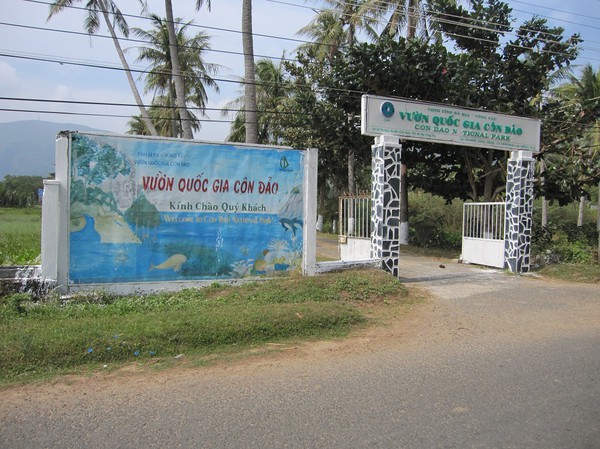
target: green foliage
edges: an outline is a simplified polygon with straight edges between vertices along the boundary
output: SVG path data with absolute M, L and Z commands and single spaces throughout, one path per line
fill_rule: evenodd
M 548 226 L 544 227 L 534 224 L 532 232 L 532 254 L 544 264 L 551 263 L 584 264 L 592 264 L 595 260 L 595 256 L 597 253 L 598 234 L 595 225 L 589 224 L 579 227 L 571 223 L 550 222 Z
M 417 191 L 409 193 L 409 209 L 410 221 L 409 238 L 410 244 L 418 247 L 447 249 L 459 251 L 462 243 L 462 201 L 456 201 L 447 205 L 442 198 Z
M 452 1 L 440 0 L 431 2 L 431 9 L 454 17 L 453 22 L 440 21 L 439 26 L 461 51 L 453 54 L 439 41 L 393 39 L 385 36 L 374 43 L 356 43 L 340 49 L 330 65 L 324 64 L 314 51 L 300 52 L 296 64 L 285 63 L 294 90 L 280 121 L 285 142 L 294 146 L 320 148 L 320 185 L 332 184 L 343 188 L 350 156 L 354 155 L 358 167 L 370 164 L 370 139 L 365 140 L 355 127 L 354 118 L 359 114 L 361 93 L 367 93 L 431 101 L 483 109 L 522 116 L 540 116 L 539 100 L 550 87 L 552 74 L 568 66 L 577 56 L 578 35 L 563 37 L 563 29 L 548 27 L 544 19 L 535 18 L 513 28 L 510 7 L 499 0 L 477 0 L 469 10 Z M 491 201 L 501 196 L 505 187 L 505 172 L 507 152 L 473 148 L 450 147 L 427 143 L 404 142 L 403 159 L 410 169 L 409 184 L 450 200 L 454 198 Z M 483 28 L 470 26 L 474 21 L 490 22 L 493 26 Z M 512 31 L 516 36 L 509 41 L 503 36 Z
M 272 60 L 263 58 L 257 61 L 255 69 L 256 81 L 258 142 L 256 143 L 276 145 L 281 143 L 281 129 L 278 124 L 278 114 L 282 111 L 284 104 L 288 99 L 290 85 L 285 81 L 283 65 L 276 63 Z M 230 133 L 226 140 L 234 142 L 245 142 L 246 132 L 245 96 L 243 95 L 225 105 L 222 112 L 224 116 L 232 111 L 236 111 L 234 119 L 230 128 Z
M 153 26 L 151 30 L 131 29 L 137 37 L 146 42 L 146 46 L 140 48 L 138 61 L 149 64 L 149 71 L 145 80 L 145 91 L 155 93 L 148 113 L 160 136 L 177 137 L 182 135 L 181 117 L 175 108 L 176 96 L 172 75 L 168 30 L 166 20 L 152 13 L 149 18 Z M 187 34 L 193 25 L 193 21 L 185 22 L 177 17 L 175 26 L 176 40 L 179 47 L 178 52 L 181 72 L 185 81 L 184 87 L 187 104 L 194 104 L 203 116 L 208 100 L 207 87 L 219 92 L 218 85 L 212 77 L 219 70 L 217 65 L 206 62 L 205 55 L 210 49 L 210 36 L 201 31 L 191 36 Z M 134 116 L 129 123 L 129 134 L 150 135 L 149 131 L 140 116 Z M 197 131 L 201 128 L 201 123 L 194 112 L 194 108 L 188 108 L 187 113 L 191 120 L 192 128 Z
M 543 107 L 548 120 L 557 124 L 548 128 L 549 142 L 543 149 L 544 172 L 538 187 L 540 193 L 550 199 L 554 199 L 563 205 L 587 194 L 600 183 L 600 153 L 599 149 L 600 137 L 600 72 L 594 71 L 591 65 L 585 65 L 579 78 L 572 74 L 568 75 L 568 81 L 552 90 L 552 95 Z
M 43 189 L 43 178 L 39 176 L 15 176 L 7 175 L 0 183 L 0 207 L 31 207 L 39 204 L 38 190 Z

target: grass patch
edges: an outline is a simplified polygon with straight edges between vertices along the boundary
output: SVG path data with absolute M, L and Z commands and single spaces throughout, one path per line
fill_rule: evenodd
M 20 382 L 83 369 L 96 369 L 110 363 L 111 367 L 133 361 L 168 360 L 181 353 L 189 357 L 203 357 L 236 348 L 242 350 L 251 346 L 300 338 L 326 338 L 345 335 L 354 327 L 369 323 L 369 310 L 376 306 L 411 304 L 405 287 L 392 276 L 380 270 L 362 270 L 309 277 L 289 278 L 228 287 L 216 284 L 204 289 L 189 289 L 174 293 L 120 297 L 99 292 L 75 296 L 67 300 L 55 298 L 34 304 L 26 295 L 12 295 L 0 299 L 0 383 Z
M 549 265 L 539 270 L 538 273 L 548 277 L 570 282 L 593 283 L 600 283 L 600 264 L 558 264 L 556 265 Z
M 0 265 L 20 265 L 33 263 L 39 257 L 41 243 L 40 239 L 41 233 L 41 208 L 0 208 Z

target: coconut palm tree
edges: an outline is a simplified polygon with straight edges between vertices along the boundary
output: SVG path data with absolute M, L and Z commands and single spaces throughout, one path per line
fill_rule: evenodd
M 180 137 L 181 129 L 178 119 L 173 120 L 173 111 L 177 115 L 177 110 L 173 107 L 174 102 L 169 95 L 159 95 L 154 98 L 152 103 L 149 108 L 149 114 L 160 136 Z M 126 134 L 141 135 L 150 135 L 140 115 L 134 115 L 128 123 L 129 129 Z M 190 111 L 188 111 L 191 118 L 193 131 L 200 130 L 200 123 L 196 116 Z
M 298 31 L 299 35 L 308 37 L 310 42 L 300 45 L 298 50 L 314 52 L 318 60 L 330 60 L 344 47 L 353 45 L 356 41 L 358 33 L 364 33 L 369 39 L 375 39 L 379 36 L 374 27 L 378 22 L 378 18 L 368 14 L 365 8 L 366 0 L 349 1 L 345 0 L 326 0 L 327 8 L 320 10 L 312 21 Z
M 140 95 L 116 33 L 115 25 L 126 38 L 129 33 L 129 28 L 124 17 L 114 1 L 110 0 L 87 0 L 85 8 L 87 12 L 87 16 L 84 23 L 85 30 L 91 35 L 95 34 L 98 30 L 100 26 L 100 13 L 110 33 L 116 50 L 129 82 L 130 87 L 141 114 L 141 116 L 147 128 L 152 135 L 158 135 L 151 120 Z M 48 16 L 48 20 L 53 16 L 76 3 L 82 0 L 55 0 L 50 6 L 50 11 Z M 144 10 L 146 6 L 145 1 L 140 0 L 140 4 Z M 111 15 L 113 19 L 111 22 Z
M 288 90 L 285 82 L 283 66 L 270 59 L 262 59 L 257 62 L 255 68 L 256 78 L 257 120 L 257 144 L 277 144 L 279 139 L 274 120 L 276 114 L 281 108 L 282 104 L 288 97 Z M 246 138 L 246 125 L 247 121 L 245 116 L 249 110 L 245 105 L 246 97 L 245 93 L 236 99 L 228 103 L 223 110 L 224 115 L 232 111 L 237 111 L 227 141 L 243 142 Z
M 172 61 L 170 57 L 170 41 L 166 20 L 156 15 L 150 15 L 154 28 L 148 31 L 137 28 L 131 30 L 140 38 L 148 42 L 148 46 L 140 48 L 138 61 L 144 61 L 150 64 L 146 78 L 146 92 L 152 91 L 158 95 L 171 117 L 168 136 L 179 137 L 183 128 L 183 119 L 178 113 L 176 98 L 177 97 L 172 68 Z M 211 75 L 216 74 L 220 66 L 204 62 L 203 54 L 210 49 L 209 42 L 210 36 L 201 31 L 191 37 L 187 37 L 186 32 L 193 22 L 182 23 L 181 19 L 177 19 L 178 27 L 176 28 L 178 52 L 181 73 L 188 81 L 184 83 L 185 107 L 193 130 L 199 130 L 199 122 L 187 106 L 188 102 L 194 105 L 203 113 L 208 100 L 206 88 L 210 87 L 218 92 L 218 87 Z M 167 114 L 161 113 L 161 121 L 165 119 Z M 157 102 L 153 101 L 153 106 L 158 106 Z M 164 125 L 161 134 L 165 131 Z
M 185 102 L 185 81 L 181 73 L 179 57 L 179 50 L 177 42 L 177 36 L 175 31 L 175 27 L 172 4 L 171 0 L 165 0 L 166 21 L 169 39 L 169 51 L 171 62 L 172 72 L 176 95 L 175 96 L 178 113 L 181 119 L 183 139 L 193 139 L 193 134 L 190 117 L 189 117 Z M 201 2 L 198 0 L 197 6 L 198 10 Z M 208 4 L 210 10 L 210 1 Z
M 245 98 L 245 139 L 246 143 L 258 143 L 258 123 L 257 100 L 257 92 L 253 45 L 252 16 L 252 0 L 242 0 L 242 40 L 244 56 L 244 78 L 245 82 L 244 86 Z
M 380 23 L 384 25 L 381 35 L 398 36 L 403 34 L 408 39 L 419 37 L 426 39 L 434 35 L 439 36 L 439 32 L 438 20 L 447 20 L 438 13 L 435 0 L 366 0 L 362 6 L 360 13 L 377 19 Z M 449 6 L 455 6 L 461 0 L 448 0 Z M 472 4 L 472 0 L 463 0 L 467 4 Z
M 166 20 L 169 38 L 169 51 L 171 59 L 173 78 L 176 94 L 176 103 L 179 114 L 181 118 L 183 130 L 183 138 L 192 140 L 193 136 L 192 125 L 188 110 L 186 109 L 185 86 L 185 81 L 180 68 L 179 54 L 177 40 L 177 35 L 175 31 L 175 24 L 171 0 L 165 0 Z M 199 10 L 205 3 L 210 11 L 211 6 L 210 0 L 196 0 L 196 10 Z

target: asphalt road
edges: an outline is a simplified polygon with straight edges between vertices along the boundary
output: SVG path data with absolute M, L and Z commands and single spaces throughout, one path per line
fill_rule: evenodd
M 405 255 L 401 261 L 402 280 L 414 289 L 428 290 L 434 297 L 384 328 L 367 331 L 344 341 L 312 343 L 283 349 L 275 355 L 204 368 L 59 381 L 51 385 L 20 387 L 0 392 L 0 448 L 400 448 L 600 448 L 600 286 L 570 284 L 504 274 L 498 271 L 447 263 Z

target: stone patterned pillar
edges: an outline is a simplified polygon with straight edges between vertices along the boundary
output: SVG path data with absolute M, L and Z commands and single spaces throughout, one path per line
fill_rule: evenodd
M 397 277 L 399 276 L 399 262 L 400 248 L 399 235 L 400 213 L 400 174 L 401 146 L 397 137 L 389 136 L 378 136 L 372 149 L 372 225 L 371 257 L 381 260 L 382 268 Z
M 514 273 L 524 273 L 530 271 L 530 258 L 532 223 L 533 201 L 534 162 L 531 151 L 513 151 L 507 165 L 506 204 L 505 233 L 505 258 L 504 267 Z

